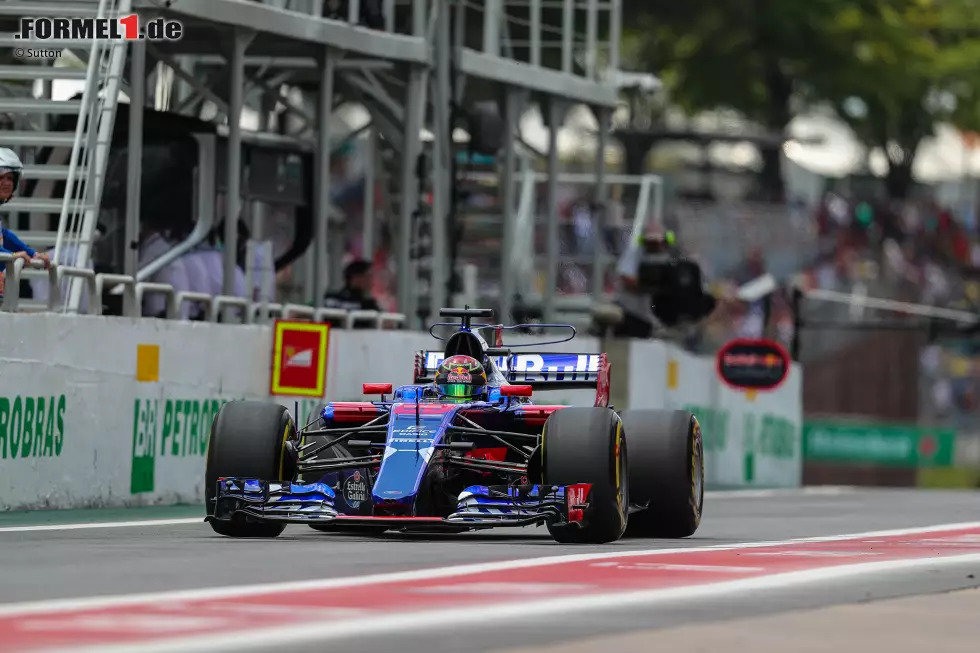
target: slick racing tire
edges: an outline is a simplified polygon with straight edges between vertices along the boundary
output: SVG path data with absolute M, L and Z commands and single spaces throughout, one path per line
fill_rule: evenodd
M 632 504 L 647 508 L 630 514 L 626 533 L 627 537 L 683 538 L 694 534 L 699 526 L 703 509 L 704 489 L 704 461 L 701 429 L 696 417 L 688 411 L 675 410 L 628 410 L 620 413 L 630 452 L 629 474 Z
M 562 543 L 600 544 L 615 541 L 621 538 L 626 527 L 629 502 L 629 486 L 626 444 L 620 419 L 613 410 L 600 407 L 571 407 L 558 410 L 550 415 L 544 427 L 541 447 L 543 480 L 545 484 L 566 486 L 585 483 L 592 485 L 582 521 L 561 525 L 549 525 L 548 530 L 555 540 Z
M 311 529 L 321 532 L 338 533 L 354 535 L 364 535 L 379 534 L 386 531 L 386 527 L 356 526 L 341 526 L 330 524 L 310 524 Z M 324 460 L 331 459 L 347 459 L 355 457 L 350 451 L 341 445 L 337 445 L 318 454 L 319 458 Z M 307 418 L 306 423 L 309 429 L 322 429 L 328 426 L 327 422 L 320 416 L 327 404 L 323 403 L 315 408 Z M 304 478 L 304 482 L 313 482 L 319 478 Z
M 295 460 L 286 443 L 296 441 L 296 425 L 284 406 L 269 403 L 249 401 L 233 401 L 224 404 L 215 417 L 212 426 L 206 461 L 205 494 L 208 515 L 213 516 L 216 502 L 217 480 L 222 477 L 252 478 L 267 481 L 292 481 L 295 476 Z M 236 515 L 232 521 L 209 521 L 213 530 L 220 535 L 239 538 L 269 538 L 279 536 L 285 528 L 285 524 L 258 522 Z

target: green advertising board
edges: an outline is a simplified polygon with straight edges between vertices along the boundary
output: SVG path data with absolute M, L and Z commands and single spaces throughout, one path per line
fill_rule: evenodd
M 220 409 L 230 399 L 214 397 L 186 398 L 169 397 L 164 399 L 156 398 L 136 398 L 134 404 L 133 421 L 131 479 L 130 488 L 131 494 L 153 493 L 157 488 L 157 464 L 164 459 L 198 459 L 203 470 L 212 422 Z M 303 399 L 289 406 L 291 412 L 298 412 L 299 428 L 305 427 L 308 416 L 322 403 L 323 399 Z M 0 398 L 0 445 L 3 441 L 3 399 Z M 60 452 L 60 439 L 56 436 L 56 449 Z M 61 397 L 60 411 L 64 411 L 64 397 Z M 58 423 L 60 432 L 61 417 L 59 413 Z
M 170 457 L 180 458 L 205 458 L 212 419 L 227 399 L 149 399 L 137 398 L 134 405 L 131 480 L 131 494 L 137 494 L 155 491 L 156 458 Z
M 954 430 L 873 424 L 858 424 L 839 422 L 807 421 L 803 427 L 803 445 L 804 461 L 811 462 L 861 463 L 905 467 L 947 467 L 952 465 L 955 448 L 956 435 Z

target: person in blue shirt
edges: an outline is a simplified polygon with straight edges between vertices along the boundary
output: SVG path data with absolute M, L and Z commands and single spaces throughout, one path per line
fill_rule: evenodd
M 18 187 L 23 171 L 23 165 L 15 153 L 7 148 L 0 148 L 0 205 L 5 204 L 13 198 Z M 47 254 L 37 252 L 18 238 L 14 232 L 4 226 L 0 217 L 0 253 L 13 254 L 14 258 L 22 258 L 26 265 L 34 259 L 42 260 L 46 270 L 50 265 L 50 260 Z M 0 272 L 0 297 L 4 295 L 6 263 Z

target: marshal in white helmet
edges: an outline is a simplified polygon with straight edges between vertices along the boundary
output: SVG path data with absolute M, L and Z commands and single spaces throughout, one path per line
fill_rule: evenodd
M 23 165 L 16 153 L 8 148 L 0 148 L 0 205 L 6 204 L 13 198 L 20 183 L 23 173 Z M 43 261 L 46 269 L 50 264 L 50 260 L 47 254 L 37 252 L 18 238 L 14 232 L 7 228 L 0 218 L 0 253 L 12 254 L 14 259 L 21 258 L 28 264 L 33 258 Z M 6 263 L 0 271 L 0 298 L 3 294 L 5 285 Z

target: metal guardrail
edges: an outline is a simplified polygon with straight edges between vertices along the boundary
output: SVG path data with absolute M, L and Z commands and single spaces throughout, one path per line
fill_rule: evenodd
M 184 291 L 176 293 L 176 300 L 178 307 L 178 311 L 182 311 L 184 303 L 195 304 L 203 308 L 204 313 L 204 320 L 210 322 L 215 321 L 214 297 L 205 293 Z
M 251 324 L 253 321 L 253 310 L 251 309 L 252 303 L 244 298 L 224 295 L 214 296 L 214 301 L 212 317 L 212 322 L 217 322 L 220 316 L 224 313 L 234 314 L 230 311 L 225 311 L 226 308 L 238 306 L 244 309 L 242 313 L 242 324 Z
M 972 312 L 952 309 L 923 304 L 918 304 L 882 298 L 869 297 L 862 294 L 837 292 L 830 290 L 816 288 L 803 291 L 803 296 L 807 299 L 822 301 L 879 310 L 901 313 L 923 317 L 949 320 L 966 324 L 976 324 L 980 316 Z
M 20 277 L 25 265 L 24 259 L 15 259 L 13 254 L 7 253 L 0 253 L 0 265 L 7 268 L 6 275 L 3 301 L 0 311 L 7 312 L 18 312 L 20 300 Z M 47 272 L 51 291 L 48 307 L 53 310 L 54 302 L 60 300 L 59 294 L 58 273 L 53 263 Z M 43 263 L 39 261 L 31 261 L 30 268 L 39 270 L 43 269 Z M 14 265 L 5 265 L 12 261 Z
M 296 317 L 316 320 L 316 310 L 314 307 L 289 303 L 282 306 L 281 309 L 281 316 L 285 319 Z
M 122 287 L 125 295 L 124 308 L 124 315 L 128 317 L 140 317 L 139 306 L 141 305 L 140 298 L 140 294 L 137 290 L 137 284 L 133 278 L 127 275 L 101 273 L 96 275 L 95 279 L 96 285 L 96 292 L 95 297 L 102 298 L 105 285 L 118 285 Z
M 284 318 L 283 313 L 283 306 L 278 303 L 268 303 L 262 304 L 253 302 L 250 306 L 249 310 L 251 311 L 253 323 L 260 323 L 272 318 L 274 316 Z
M 240 308 L 242 311 L 226 311 L 239 319 L 241 324 L 266 323 L 276 316 L 286 319 L 304 319 L 318 322 L 333 321 L 340 322 L 345 329 L 350 329 L 357 321 L 371 321 L 373 328 L 399 327 L 405 323 L 404 314 L 364 310 L 349 310 L 333 308 L 319 308 L 292 303 L 282 304 L 253 302 L 241 297 L 220 295 L 216 296 L 188 291 L 177 292 L 169 283 L 138 282 L 129 275 L 95 273 L 93 269 L 62 266 L 52 263 L 45 273 L 49 284 L 49 295 L 46 307 L 36 303 L 30 305 L 22 304 L 20 296 L 20 285 L 25 269 L 25 261 L 8 253 L 0 253 L 0 266 L 13 261 L 6 271 L 6 292 L 2 299 L 0 311 L 17 313 L 60 312 L 67 310 L 61 300 L 61 285 L 68 279 L 82 279 L 88 292 L 88 300 L 76 314 L 91 315 L 102 315 L 102 297 L 107 287 L 120 286 L 131 301 L 124 302 L 126 317 L 144 317 L 141 311 L 143 298 L 151 294 L 163 294 L 166 298 L 165 320 L 190 321 L 182 316 L 182 309 L 185 303 L 197 304 L 203 308 L 205 321 L 216 323 L 226 308 Z M 43 262 L 35 260 L 30 263 L 28 270 L 38 272 L 43 270 Z
M 91 268 L 82 268 L 67 266 L 56 266 L 52 264 L 52 268 L 56 270 L 57 274 L 56 292 L 53 287 L 49 297 L 49 307 L 52 298 L 60 295 L 61 282 L 65 279 L 81 279 L 87 292 L 86 314 L 101 315 L 102 309 L 102 304 L 98 290 L 98 285 L 96 279 L 96 273 Z
M 174 320 L 178 319 L 179 315 L 175 289 L 170 284 L 149 282 L 140 282 L 136 284 L 136 305 L 141 307 L 144 297 L 148 294 L 162 294 L 165 298 L 165 311 L 166 319 Z

